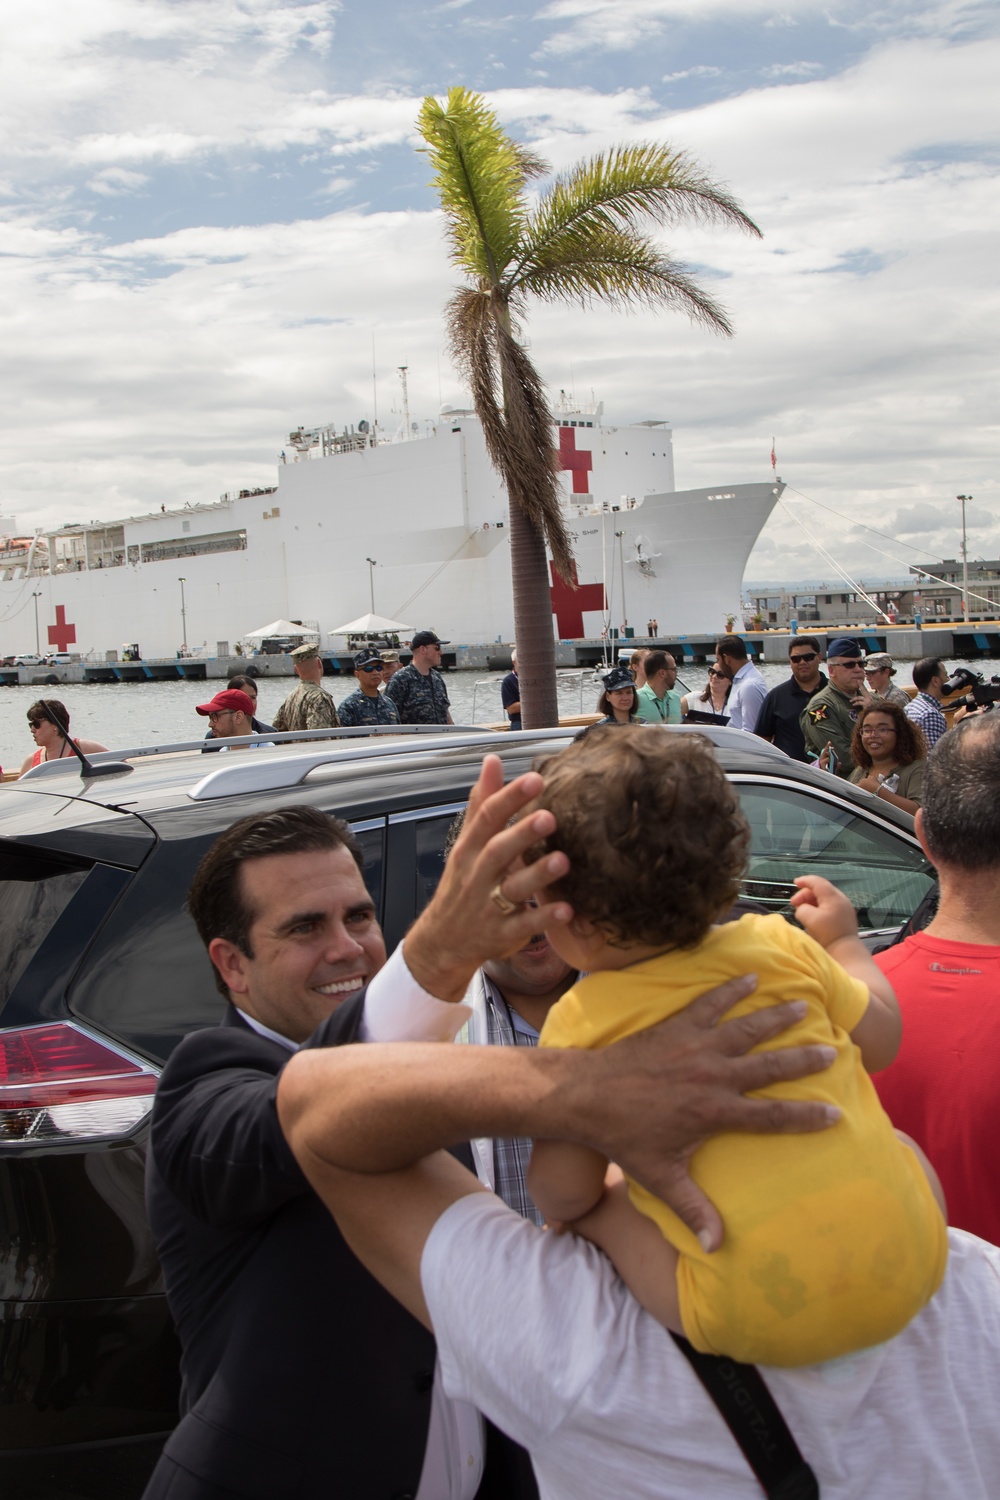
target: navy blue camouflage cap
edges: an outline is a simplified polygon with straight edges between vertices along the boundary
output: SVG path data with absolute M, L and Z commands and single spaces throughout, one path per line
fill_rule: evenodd
M 366 670 L 377 666 L 381 669 L 383 662 L 380 651 L 376 649 L 366 648 L 355 653 L 353 660 L 355 669 Z
M 612 668 L 604 674 L 602 679 L 607 692 L 612 692 L 627 687 L 634 687 L 634 679 L 627 667 L 619 665 Z
M 829 643 L 827 649 L 827 661 L 842 659 L 858 661 L 862 659 L 863 652 L 855 639 L 847 637 L 840 637 Z

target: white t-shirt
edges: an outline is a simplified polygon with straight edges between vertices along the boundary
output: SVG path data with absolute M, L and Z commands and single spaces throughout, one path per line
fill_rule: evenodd
M 717 1410 L 667 1333 L 638 1306 L 605 1258 L 584 1240 L 541 1232 L 488 1193 L 468 1195 L 447 1209 L 427 1238 L 421 1277 L 438 1344 L 439 1366 L 447 1395 L 469 1401 L 530 1450 L 543 1500 L 760 1500 L 761 1488 Z M 940 1292 L 901 1335 L 887 1344 L 821 1366 L 761 1372 L 804 1456 L 815 1471 L 824 1500 L 995 1500 L 1000 1492 L 1000 1249 L 961 1231 L 951 1231 L 949 1264 Z

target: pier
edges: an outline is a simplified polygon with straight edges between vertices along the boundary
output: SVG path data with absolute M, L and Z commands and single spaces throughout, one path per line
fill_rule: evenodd
M 89 660 L 45 666 L 0 667 L 0 685 L 56 686 L 61 684 L 132 683 L 178 680 L 223 681 L 240 672 L 266 679 L 294 677 L 292 658 L 287 654 L 168 658 L 133 661 Z M 896 661 L 914 661 L 926 656 L 972 661 L 1000 660 L 1000 623 L 974 622 L 917 628 L 912 625 L 841 627 L 798 631 L 799 635 L 815 635 L 823 644 L 842 635 L 853 637 L 866 652 L 887 651 Z M 558 668 L 597 667 L 607 654 L 648 645 L 672 653 L 680 669 L 698 666 L 714 659 L 716 635 L 619 636 L 616 632 L 609 641 L 593 638 L 556 641 L 556 664 Z M 511 644 L 498 642 L 448 643 L 441 660 L 446 670 L 507 671 L 510 667 Z M 787 630 L 738 631 L 754 660 L 784 663 L 792 637 Z M 353 672 L 353 652 L 322 651 L 327 676 L 348 676 Z M 400 648 L 400 658 L 405 664 L 411 658 L 408 650 Z

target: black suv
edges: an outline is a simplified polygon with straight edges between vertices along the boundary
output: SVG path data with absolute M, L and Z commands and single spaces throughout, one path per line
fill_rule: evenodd
M 346 736 L 208 758 L 194 751 L 125 757 L 133 769 L 83 782 L 77 764 L 63 759 L 0 791 L 0 1298 L 0 1494 L 12 1500 L 138 1497 L 176 1415 L 177 1351 L 143 1199 L 144 1144 L 156 1078 L 171 1050 L 188 1031 L 218 1022 L 223 1005 L 184 902 L 196 864 L 215 838 L 238 817 L 291 803 L 312 805 L 349 820 L 363 849 L 365 874 L 391 951 L 434 890 L 441 871 L 445 836 L 476 778 L 484 750 L 496 750 L 511 777 L 567 742 L 573 730 L 511 735 L 457 730 L 407 738 Z M 808 870 L 828 876 L 850 896 L 873 943 L 896 930 L 924 897 L 934 879 L 905 814 L 738 731 L 707 729 L 753 828 L 745 893 L 759 907 L 786 910 L 793 876 Z

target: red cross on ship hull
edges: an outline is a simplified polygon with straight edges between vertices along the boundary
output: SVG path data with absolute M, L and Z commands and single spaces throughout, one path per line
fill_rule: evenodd
M 602 583 L 578 585 L 574 588 L 566 584 L 555 574 L 554 563 L 549 563 L 551 582 L 550 594 L 553 612 L 556 617 L 558 639 L 582 639 L 585 635 L 583 611 L 602 611 L 606 608 L 605 591 Z M 573 581 L 577 583 L 575 567 Z
M 64 605 L 57 605 L 55 609 L 56 625 L 47 627 L 49 645 L 55 647 L 58 652 L 66 652 L 70 644 L 75 643 L 77 638 L 75 625 L 66 621 Z

